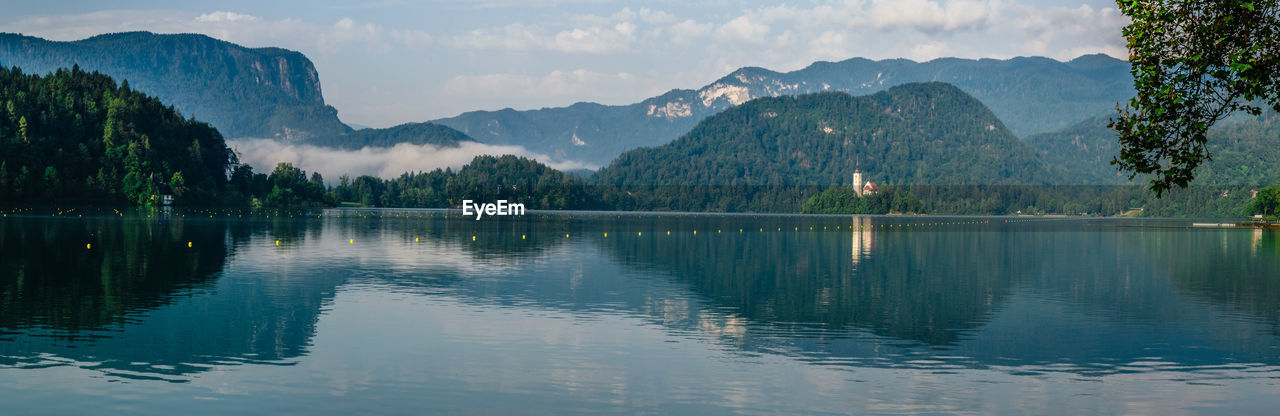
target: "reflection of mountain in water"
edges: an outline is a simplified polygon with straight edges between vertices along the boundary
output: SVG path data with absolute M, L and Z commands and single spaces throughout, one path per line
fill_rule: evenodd
M 1148 243 L 1142 246 L 1143 255 L 1155 259 L 1170 276 L 1173 284 L 1179 290 L 1207 300 L 1232 312 L 1246 313 L 1270 324 L 1272 334 L 1280 334 L 1280 272 L 1280 233 L 1268 230 L 1257 229 L 1248 231 L 1232 230 L 1194 232 L 1184 238 L 1174 239 L 1157 244 Z
M 270 234 L 286 241 L 303 233 L 306 225 L 297 221 L 257 221 L 185 220 L 163 217 L 156 219 L 135 218 L 67 219 L 28 219 L 0 222 L 0 309 L 0 365 L 33 366 L 72 364 L 125 377 L 163 377 L 202 371 L 212 365 L 242 362 L 277 363 L 305 354 L 323 302 L 345 277 L 248 274 L 224 275 L 236 246 L 255 235 Z
M 1231 291 L 1267 293 L 1274 279 L 1232 280 L 1232 290 L 1209 289 L 1221 297 L 1208 303 L 1181 295 L 1178 280 L 1165 272 L 1173 256 L 1193 263 L 1198 255 L 1168 245 L 1183 232 L 1130 230 L 1125 223 L 1068 222 L 1061 224 L 998 228 L 943 227 L 861 231 L 894 219 L 858 220 L 856 232 L 760 232 L 761 228 L 790 228 L 793 224 L 782 218 L 674 221 L 632 219 L 628 226 L 645 229 L 677 228 L 686 232 L 670 238 L 590 238 L 591 245 L 602 249 L 613 261 L 593 261 L 595 248 L 575 246 L 578 259 L 560 269 L 545 269 L 543 274 L 487 282 L 484 291 L 460 283 L 458 290 L 479 300 L 584 310 L 626 310 L 681 332 L 694 331 L 722 337 L 721 341 L 748 351 L 786 352 L 821 361 L 894 366 L 944 356 L 960 366 L 1053 366 L 1059 370 L 1095 373 L 1123 371 L 1123 364 L 1155 359 L 1187 365 L 1216 365 L 1241 362 L 1278 363 L 1272 352 L 1280 345 L 1273 331 L 1258 332 L 1258 320 L 1238 319 L 1229 313 L 1245 298 Z M 1280 267 L 1273 258 L 1243 266 L 1253 276 L 1272 276 Z M 1214 276 L 1211 268 L 1182 268 L 1195 276 Z M 737 231 L 738 223 L 764 224 L 754 233 Z M 1158 256 L 1134 250 L 1153 243 L 1159 247 Z M 691 235 L 689 228 L 730 231 Z M 834 228 L 837 220 L 806 219 Z M 1246 240 L 1232 247 L 1251 247 Z M 1202 250 L 1207 242 L 1191 243 Z
M 370 283 L 372 288 L 527 309 L 559 309 L 586 317 L 601 313 L 635 316 L 683 336 L 691 336 L 748 353 L 783 354 L 820 362 L 870 366 L 1052 367 L 1060 371 L 1087 373 L 1122 371 L 1126 363 L 1153 360 L 1188 366 L 1276 362 L 1280 258 L 1274 233 L 1134 230 L 1077 221 L 1058 225 L 885 227 L 906 222 L 957 222 L 943 219 L 760 216 L 614 215 L 532 215 L 521 220 L 479 221 L 420 211 L 341 211 L 322 218 L 247 220 L 39 219 L 0 222 L 0 365 L 35 366 L 66 362 L 128 377 L 176 377 L 217 365 L 241 362 L 283 364 L 307 354 L 320 315 L 336 289 L 349 282 Z

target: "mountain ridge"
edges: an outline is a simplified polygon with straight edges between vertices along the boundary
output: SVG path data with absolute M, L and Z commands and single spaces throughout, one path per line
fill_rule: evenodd
M 302 140 L 319 135 L 340 134 L 352 130 L 337 118 L 337 109 L 324 103 L 318 71 L 303 53 L 275 47 L 250 48 L 199 34 L 160 34 L 136 31 L 104 34 L 74 41 L 54 41 L 22 34 L 0 33 L 0 65 L 21 67 L 27 73 L 49 73 L 61 68 L 79 67 L 86 71 L 95 71 L 130 83 L 131 87 L 157 97 L 174 106 L 186 116 L 211 123 L 228 137 L 271 137 L 291 141 Z
M 920 63 L 905 59 L 872 60 L 860 57 L 837 62 L 817 61 L 797 71 L 779 72 L 759 67 L 742 67 L 698 89 L 677 89 L 627 105 L 576 103 L 572 106 L 522 110 L 472 111 L 433 121 L 460 130 L 481 142 L 518 145 L 559 158 L 581 160 L 602 165 L 631 148 L 661 145 L 681 136 L 704 118 L 754 98 L 838 90 L 862 96 L 906 83 L 939 81 L 951 83 L 982 101 L 1020 137 L 1063 128 L 1114 107 L 1116 103 L 1133 95 L 1128 62 L 1098 54 L 1081 56 L 1066 62 L 1040 57 L 1019 57 L 1006 60 L 942 58 Z

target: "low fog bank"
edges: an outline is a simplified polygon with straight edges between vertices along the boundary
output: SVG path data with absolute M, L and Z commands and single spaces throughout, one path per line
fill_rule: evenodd
M 457 148 L 440 147 L 429 145 L 398 144 L 392 147 L 365 147 L 359 150 L 348 150 L 300 144 L 287 144 L 268 139 L 242 139 L 227 140 L 227 145 L 239 154 L 240 162 L 252 166 L 255 172 L 268 173 L 280 162 L 288 162 L 308 172 L 320 172 L 328 183 L 335 183 L 343 173 L 354 178 L 361 175 L 369 175 L 387 179 L 395 178 L 406 172 L 430 171 L 449 167 L 456 171 L 480 154 L 498 156 L 510 154 L 530 158 L 562 171 L 578 169 L 597 169 L 594 165 L 573 161 L 556 161 L 548 156 L 531 152 L 520 146 L 499 146 L 465 141 Z

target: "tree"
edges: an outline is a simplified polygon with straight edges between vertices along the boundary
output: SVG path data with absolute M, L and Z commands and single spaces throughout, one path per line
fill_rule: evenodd
M 1248 209 L 1250 214 L 1258 214 L 1270 216 L 1277 214 L 1277 208 L 1280 207 L 1280 184 L 1265 187 L 1258 191 L 1257 195 L 1250 202 Z
M 1211 158 L 1206 145 L 1206 131 L 1216 122 L 1240 110 L 1258 116 L 1261 101 L 1280 112 L 1280 0 L 1118 0 L 1120 10 L 1133 20 L 1123 31 L 1128 43 L 1136 96 L 1123 107 L 1117 107 L 1119 115 L 1108 124 L 1119 133 L 1120 153 L 1111 163 L 1130 173 L 1130 180 L 1139 174 L 1151 174 L 1150 187 L 1160 196 L 1174 185 L 1185 188 L 1199 165 Z

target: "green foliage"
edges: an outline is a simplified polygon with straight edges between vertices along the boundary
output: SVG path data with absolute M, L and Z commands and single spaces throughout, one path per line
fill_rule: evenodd
M 465 198 L 482 203 L 503 200 L 525 204 L 527 209 L 605 209 L 599 196 L 590 194 L 583 180 L 575 176 L 563 173 L 527 158 L 506 155 L 501 157 L 478 156 L 455 173 L 449 169 L 415 173 L 406 173 L 395 179 L 385 180 L 369 176 L 362 176 L 352 180 L 344 175 L 337 186 L 330 191 L 334 199 L 343 202 L 355 202 L 366 206 L 389 207 L 446 208 L 460 206 Z
M 464 133 L 445 126 L 431 123 L 408 123 L 393 127 L 382 129 L 363 129 L 342 134 L 321 136 L 307 140 L 307 144 L 319 146 L 355 150 L 368 146 L 377 147 L 391 147 L 397 144 L 404 143 L 416 145 L 431 145 L 441 147 L 458 147 L 460 142 L 474 141 Z
M 88 73 L 75 67 L 44 76 L 28 75 L 17 69 L 0 68 L 0 102 L 5 103 L 0 119 L 0 196 L 0 202 L 43 203 L 125 203 L 146 206 L 157 204 L 161 193 L 179 194 L 178 202 L 189 204 L 214 204 L 227 182 L 225 173 L 236 161 L 218 131 L 207 124 L 188 119 L 158 100 L 131 89 L 124 82 L 119 86 L 107 75 Z
M 305 171 L 295 167 L 290 163 L 280 162 L 270 174 L 255 173 L 249 165 L 237 165 L 232 172 L 228 187 L 226 200 L 233 204 L 257 209 L 262 208 L 290 208 L 331 206 L 335 205 L 332 194 L 328 193 L 320 173 L 313 173 L 309 179 Z
M 823 192 L 808 199 L 801 208 L 801 212 L 805 213 L 826 214 L 878 214 L 901 213 L 917 213 L 923 211 L 923 204 L 915 195 L 900 188 L 894 187 L 886 187 L 880 192 L 868 195 L 858 196 L 852 187 L 840 186 L 830 188 Z
M 1215 157 L 1196 168 L 1191 186 L 1227 187 L 1231 188 L 1264 186 L 1280 180 L 1280 171 L 1273 168 L 1280 165 L 1280 114 L 1268 111 L 1259 117 L 1238 115 L 1208 130 L 1208 149 Z M 1055 172 L 1061 184 L 1100 185 L 1125 185 L 1132 183 L 1109 162 L 1119 151 L 1117 132 L 1107 126 L 1107 117 L 1098 117 L 1060 131 L 1027 137 L 1026 141 Z
M 1239 111 L 1260 115 L 1256 101 L 1263 100 L 1280 112 L 1280 3 L 1275 0 L 1230 0 L 1216 1 L 1168 0 L 1121 0 L 1119 9 L 1133 20 L 1124 30 L 1129 49 L 1136 94 L 1109 125 L 1119 133 L 1120 153 L 1112 162 L 1132 176 L 1150 174 L 1150 188 L 1160 195 L 1174 186 L 1186 187 L 1195 176 L 1195 169 L 1212 157 L 1207 144 L 1209 128 L 1221 119 Z
M 860 166 L 869 180 L 884 184 L 1041 184 L 1052 179 L 1032 150 L 1011 134 L 989 110 L 974 98 L 952 86 L 940 83 L 908 84 L 863 98 L 841 93 L 831 93 L 756 99 L 704 120 L 684 137 L 664 146 L 631 150 L 597 173 L 595 182 L 613 185 L 712 185 L 751 186 L 830 185 L 840 183 Z
M 21 67 L 29 72 L 42 73 L 77 65 L 89 71 L 98 71 L 120 80 L 127 79 L 134 89 L 159 98 L 183 112 L 215 126 L 228 137 L 272 137 L 291 140 L 349 132 L 350 128 L 338 121 L 336 108 L 324 104 L 317 72 L 311 62 L 300 53 L 276 48 L 251 49 L 197 34 L 155 34 L 144 32 L 131 32 L 100 35 L 74 42 L 58 42 L 14 34 L 0 34 L 0 65 Z
M 1276 216 L 1280 207 L 1280 184 L 1268 186 L 1258 190 L 1258 194 L 1250 202 L 1247 209 L 1248 213 L 1252 215 L 1262 215 L 1270 217 Z

